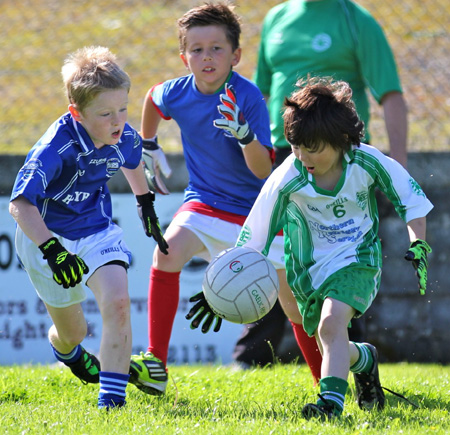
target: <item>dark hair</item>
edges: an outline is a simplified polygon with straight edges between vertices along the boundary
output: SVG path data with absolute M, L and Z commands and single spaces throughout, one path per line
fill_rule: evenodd
M 179 30 L 179 48 L 181 53 L 184 53 L 186 48 L 186 32 L 193 27 L 204 26 L 210 26 L 215 25 L 224 27 L 227 39 L 230 43 L 234 52 L 240 45 L 240 38 L 241 30 L 239 17 L 233 12 L 234 6 L 223 3 L 214 4 L 212 3 L 206 3 L 203 5 L 192 9 L 185 13 L 177 22 Z
M 299 81 L 295 86 L 299 88 L 290 97 L 285 99 L 285 110 L 283 115 L 284 123 L 284 133 L 287 140 L 291 145 L 298 146 L 302 145 L 313 151 L 318 151 L 328 144 L 337 150 L 348 151 L 353 144 L 359 146 L 364 134 L 364 124 L 359 118 L 352 97 L 351 87 L 345 81 L 335 81 L 330 77 L 310 77 Z

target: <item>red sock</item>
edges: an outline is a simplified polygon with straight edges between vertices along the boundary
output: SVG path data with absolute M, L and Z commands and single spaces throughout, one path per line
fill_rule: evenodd
M 149 342 L 148 351 L 153 353 L 157 357 L 167 364 L 168 350 L 173 325 L 179 302 L 179 282 L 180 272 L 169 272 L 161 271 L 151 266 L 150 275 L 150 280 L 148 294 L 148 332 Z
M 314 385 L 317 385 L 320 379 L 321 373 L 322 356 L 318 348 L 317 343 L 314 337 L 309 337 L 301 324 L 297 324 L 290 320 L 289 320 L 293 328 L 294 335 L 304 357 L 304 358 L 310 369 L 314 380 Z

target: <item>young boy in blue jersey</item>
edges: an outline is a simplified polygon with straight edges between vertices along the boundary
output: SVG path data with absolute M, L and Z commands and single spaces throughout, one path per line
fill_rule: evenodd
M 16 178 L 10 202 L 10 212 L 17 222 L 16 245 L 17 252 L 39 296 L 43 301 L 53 322 L 48 335 L 55 357 L 69 367 L 73 373 L 85 383 L 100 383 L 98 407 L 107 409 L 123 406 L 125 402 L 132 342 L 127 275 L 131 255 L 123 239 L 122 230 L 112 222 L 111 199 L 106 182 L 121 168 L 137 199 L 138 209 L 147 236 L 155 238 L 162 252 L 167 253 L 168 246 L 162 235 L 153 205 L 154 193 L 149 191 L 141 163 L 142 139 L 126 121 L 130 78 L 118 65 L 115 56 L 105 47 L 85 47 L 68 56 L 61 71 L 69 102 L 69 111 L 54 122 L 30 151 Z M 87 298 L 82 283 L 91 289 L 97 301 L 103 320 L 99 359 L 85 351 L 80 344 L 87 334 L 87 325 L 80 303 Z
M 274 154 L 270 138 L 270 122 L 265 102 L 259 88 L 231 69 L 239 63 L 241 56 L 239 19 L 228 5 L 208 3 L 202 6 L 191 9 L 178 20 L 181 59 L 191 74 L 178 78 L 169 80 L 150 89 L 144 102 L 141 128 L 144 144 L 151 152 L 159 149 L 157 142 L 157 129 L 161 119 L 174 119 L 180 127 L 184 154 L 189 175 L 184 202 L 166 231 L 165 237 L 171 247 L 169 255 L 163 256 L 155 249 L 150 276 L 148 303 L 148 322 L 149 344 L 147 352 L 132 356 L 130 381 L 145 393 L 157 395 L 165 392 L 168 377 L 166 368 L 170 338 L 179 300 L 179 277 L 184 264 L 196 255 L 208 261 L 224 249 L 234 246 L 244 221 L 264 182 L 271 172 Z M 309 354 L 309 363 L 321 358 L 315 342 L 304 333 L 295 299 L 284 307 L 302 339 L 303 354 Z M 278 236 L 268 257 L 278 270 L 282 292 L 293 295 L 286 283 L 282 236 Z M 207 332 L 211 327 L 213 317 L 201 293 L 194 298 L 200 305 L 187 318 L 195 316 L 191 326 L 196 329 L 203 320 L 202 331 Z M 319 362 L 312 374 L 318 377 Z M 221 325 L 216 323 L 214 330 L 218 331 Z
M 386 400 L 379 379 L 377 350 L 372 344 L 349 341 L 348 326 L 351 320 L 364 314 L 371 305 L 379 290 L 382 264 L 381 244 L 378 235 L 379 219 L 375 194 L 376 187 L 385 193 L 407 226 L 410 244 L 404 259 L 411 261 L 418 274 L 421 295 L 425 293 L 427 281 L 427 256 L 431 249 L 426 241 L 426 216 L 433 207 L 418 184 L 398 162 L 386 156 L 375 148 L 361 143 L 364 126 L 357 114 L 348 83 L 327 78 L 312 78 L 298 83 L 298 90 L 285 100 L 284 123 L 285 136 L 293 152 L 272 174 L 263 187 L 245 223 L 237 245 L 253 248 L 266 255 L 279 229 L 284 228 L 287 279 L 301 311 L 305 331 L 316 338 L 323 356 L 321 372 L 319 401 L 305 405 L 302 410 L 304 418 L 331 419 L 343 413 L 349 371 L 353 372 L 359 408 L 366 410 L 383 409 Z

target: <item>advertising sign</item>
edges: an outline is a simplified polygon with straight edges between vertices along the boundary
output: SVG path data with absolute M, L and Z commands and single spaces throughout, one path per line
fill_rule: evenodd
M 15 223 L 8 211 L 9 198 L 0 196 L 0 365 L 7 365 L 29 363 L 51 363 L 56 362 L 46 336 L 51 322 L 44 305 L 39 299 L 25 272 L 21 267 L 15 253 L 14 243 Z M 205 335 L 199 330 L 190 330 L 190 323 L 185 316 L 193 304 L 187 300 L 200 291 L 206 263 L 195 257 L 185 265 L 180 278 L 180 300 L 169 350 L 169 363 L 174 364 L 217 363 L 230 364 L 232 350 L 243 326 L 223 321 L 221 330 L 217 333 L 211 331 Z M 126 242 L 133 254 L 133 260 L 128 273 L 133 339 L 133 354 L 147 350 L 147 297 L 149 274 L 154 249 L 156 244 L 153 239 L 146 237 L 136 211 L 136 201 L 132 194 L 112 194 L 114 219 L 124 231 Z M 88 298 L 82 305 L 88 324 L 88 335 L 82 344 L 88 351 L 98 354 L 100 343 L 102 325 L 101 318 L 95 299 L 91 291 L 87 289 Z M 161 225 L 165 230 L 182 201 L 183 193 L 173 193 L 167 196 L 157 195 L 155 206 Z

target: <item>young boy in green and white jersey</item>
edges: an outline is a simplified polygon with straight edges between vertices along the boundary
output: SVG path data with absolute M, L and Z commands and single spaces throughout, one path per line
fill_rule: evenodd
M 291 145 L 293 152 L 265 183 L 243 227 L 237 244 L 254 248 L 266 255 L 274 237 L 280 229 L 284 229 L 287 280 L 294 294 L 303 318 L 303 326 L 308 335 L 315 336 L 323 357 L 321 372 L 319 401 L 304 405 L 302 413 L 307 420 L 313 417 L 331 418 L 342 414 L 349 370 L 354 374 L 359 406 L 363 409 L 383 408 L 385 400 L 379 379 L 377 350 L 372 344 L 349 342 L 347 328 L 352 318 L 361 316 L 369 308 L 379 289 L 382 263 L 381 246 L 378 236 L 379 221 L 375 196 L 375 187 L 385 193 L 407 226 L 411 244 L 405 256 L 406 260 L 412 261 L 417 273 L 421 293 L 425 293 L 427 277 L 427 254 L 432 251 L 425 240 L 426 230 L 426 216 L 433 207 L 417 183 L 400 164 L 369 145 L 361 144 L 364 126 L 357 115 L 349 85 L 342 81 L 333 81 L 329 78 L 314 78 L 299 82 L 297 91 L 285 100 L 284 125 L 286 138 Z

